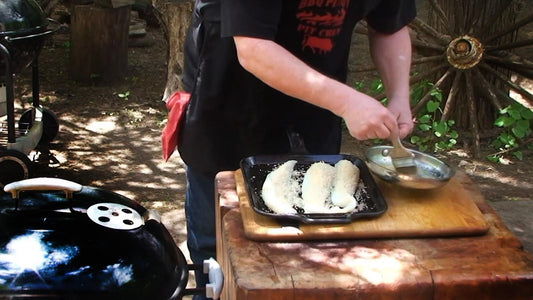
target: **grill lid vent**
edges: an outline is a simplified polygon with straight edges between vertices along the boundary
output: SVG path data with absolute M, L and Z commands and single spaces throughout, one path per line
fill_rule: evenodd
M 127 206 L 115 203 L 98 203 L 91 206 L 87 209 L 87 215 L 92 221 L 102 226 L 113 229 L 122 230 L 130 230 L 138 228 L 144 225 L 144 220 L 138 212 Z

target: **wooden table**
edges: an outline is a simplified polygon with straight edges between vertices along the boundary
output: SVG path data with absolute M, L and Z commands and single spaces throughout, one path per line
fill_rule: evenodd
M 374 239 L 333 240 L 292 242 L 257 242 L 246 238 L 239 208 L 234 171 L 220 172 L 216 177 L 217 258 L 223 269 L 225 280 L 222 299 L 230 300 L 251 299 L 391 299 L 469 299 L 533 299 L 533 257 L 524 250 L 519 240 L 504 224 L 500 217 L 486 202 L 477 189 L 473 189 L 475 202 L 490 226 L 488 232 L 484 235 L 465 237 Z M 461 172 L 457 176 L 465 184 L 473 185 L 469 178 Z

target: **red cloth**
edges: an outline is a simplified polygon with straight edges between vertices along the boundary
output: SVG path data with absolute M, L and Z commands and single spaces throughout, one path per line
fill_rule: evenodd
M 187 105 L 190 99 L 190 94 L 185 92 L 180 92 L 178 91 L 173 94 L 166 103 L 166 106 L 169 111 L 167 124 L 163 130 L 162 135 L 162 142 L 163 158 L 166 162 L 177 148 L 179 132 L 181 121 L 185 113 Z

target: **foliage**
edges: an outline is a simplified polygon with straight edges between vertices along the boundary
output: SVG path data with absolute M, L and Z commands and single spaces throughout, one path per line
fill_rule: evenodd
M 412 88 L 411 95 L 411 106 L 413 107 L 419 103 L 425 95 L 429 93 L 429 99 L 424 106 L 415 117 L 415 127 L 410 137 L 410 142 L 414 145 L 421 151 L 426 151 L 437 152 L 449 150 L 456 146 L 459 136 L 458 132 L 454 128 L 455 120 L 441 120 L 442 112 L 441 103 L 443 99 L 442 91 L 435 87 L 434 84 L 426 80 L 420 82 Z M 503 129 L 493 142 L 489 145 L 498 151 L 489 155 L 486 157 L 491 161 L 500 163 L 509 158 L 522 159 L 523 155 L 522 149 L 529 149 L 533 150 L 532 134 L 533 111 L 517 103 L 513 103 L 500 111 L 500 117 L 495 121 L 494 125 Z M 382 81 L 378 78 L 369 85 L 370 93 L 375 95 L 383 93 L 385 89 Z M 363 90 L 365 87 L 364 83 L 358 82 L 355 87 L 359 90 Z M 380 101 L 386 106 L 388 99 L 385 98 Z M 381 143 L 380 139 L 374 142 Z
M 421 151 L 428 151 L 437 152 L 452 149 L 456 144 L 459 136 L 457 132 L 453 127 L 455 123 L 453 119 L 445 121 L 438 118 L 442 113 L 441 102 L 443 97 L 441 91 L 428 81 L 422 81 L 413 87 L 411 94 L 411 107 L 420 102 L 425 95 L 429 92 L 431 98 L 421 110 L 415 118 L 415 127 L 409 141 Z M 381 79 L 375 79 L 370 86 L 371 93 L 376 94 L 383 93 L 385 89 Z M 380 101 L 386 106 L 388 99 L 385 98 Z M 362 89 L 364 85 L 359 83 L 356 88 Z
M 411 96 L 412 105 L 418 104 L 429 91 L 430 98 L 425 105 L 416 116 L 415 127 L 410 139 L 411 143 L 415 144 L 420 151 L 427 151 L 438 152 L 452 149 L 457 144 L 457 140 L 459 136 L 458 132 L 453 127 L 456 121 L 452 120 L 443 120 L 438 117 L 442 115 L 441 103 L 443 96 L 441 91 L 428 81 L 422 81 L 413 88 Z
M 527 142 L 527 138 L 532 135 L 531 125 L 533 118 L 533 112 L 529 109 L 515 102 L 500 111 L 500 117 L 496 119 L 494 125 L 503 129 L 501 133 L 492 142 L 490 146 L 499 151 L 488 155 L 488 160 L 495 162 L 502 162 L 509 153 L 513 157 L 521 160 L 523 158 L 523 154 L 520 150 L 522 145 L 523 146 L 533 149 L 533 143 Z
M 126 91 L 122 93 L 118 93 L 118 97 L 125 100 L 128 100 L 130 95 L 130 91 Z

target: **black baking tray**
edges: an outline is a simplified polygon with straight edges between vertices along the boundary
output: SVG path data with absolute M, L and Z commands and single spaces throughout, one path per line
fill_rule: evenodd
M 247 157 L 241 160 L 240 165 L 242 171 L 245 184 L 250 200 L 250 204 L 254 211 L 262 215 L 277 219 L 279 221 L 299 222 L 311 224 L 320 223 L 349 223 L 357 219 L 364 218 L 371 218 L 380 216 L 387 210 L 388 206 L 366 165 L 362 160 L 354 156 L 345 154 L 327 155 L 297 154 L 290 154 L 288 155 L 264 155 Z M 362 206 L 349 213 L 331 213 L 317 214 L 319 213 L 307 214 L 302 212 L 295 214 L 278 214 L 269 209 L 264 202 L 261 196 L 262 187 L 266 177 L 272 170 L 289 160 L 297 160 L 295 168 L 301 171 L 307 170 L 311 164 L 321 161 L 333 165 L 343 159 L 349 160 L 360 169 L 360 180 L 354 196 Z

